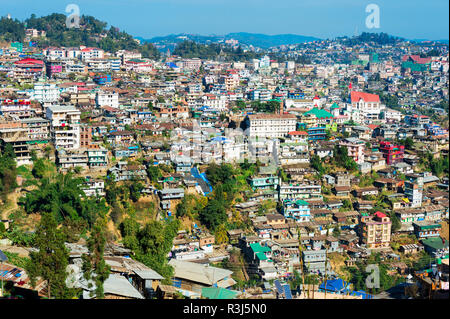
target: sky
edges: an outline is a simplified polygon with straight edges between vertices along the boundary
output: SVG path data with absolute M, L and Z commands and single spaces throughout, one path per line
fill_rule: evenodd
M 22 21 L 33 13 L 40 16 L 56 13 L 71 14 L 64 12 L 68 4 L 76 4 L 80 9 L 80 14 L 91 15 L 132 35 L 147 38 L 182 33 L 208 35 L 223 35 L 234 32 L 243 32 L 272 34 L 295 34 L 318 37 L 323 39 L 341 36 L 351 36 L 365 32 L 383 32 L 408 39 L 423 39 L 436 40 L 449 39 L 449 0 L 281 0 L 67 0 L 0 0 L 0 17 L 8 14 Z M 379 8 L 379 24 L 370 29 L 365 21 L 374 11 L 366 12 L 366 7 L 372 3 Z

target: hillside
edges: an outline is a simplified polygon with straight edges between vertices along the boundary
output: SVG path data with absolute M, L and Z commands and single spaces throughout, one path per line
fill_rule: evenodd
M 33 39 L 37 46 L 42 48 L 50 46 L 55 46 L 74 47 L 78 46 L 97 47 L 109 52 L 115 52 L 122 49 L 131 50 L 139 50 L 144 57 L 155 59 L 160 57 L 159 51 L 150 43 L 141 45 L 129 34 L 113 26 L 108 27 L 107 23 L 90 16 L 81 15 L 80 20 L 80 28 L 67 28 L 66 23 L 66 15 L 54 13 L 47 16 L 37 17 L 33 14 L 27 19 L 23 21 L 8 19 L 4 17 L 0 19 L 0 40 L 11 41 L 24 41 L 25 37 L 25 28 L 31 28 L 46 32 L 46 37 L 34 38 Z
M 141 37 L 135 37 L 141 41 L 153 43 L 170 48 L 171 49 L 178 43 L 188 40 L 203 44 L 225 42 L 223 41 L 232 39 L 237 40 L 242 44 L 243 44 L 260 48 L 265 49 L 276 46 L 295 44 L 320 40 L 319 38 L 300 35 L 290 34 L 271 35 L 240 32 L 238 33 L 230 33 L 224 36 L 214 35 L 207 36 L 201 35 L 181 34 L 156 37 L 149 39 L 145 39 Z

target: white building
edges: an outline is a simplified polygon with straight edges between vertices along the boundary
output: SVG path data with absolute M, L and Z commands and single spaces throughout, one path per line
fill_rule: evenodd
M 252 114 L 248 115 L 249 127 L 249 131 L 248 135 L 251 137 L 261 137 L 274 138 L 283 137 L 287 135 L 288 133 L 296 130 L 296 126 L 297 120 L 296 116 L 291 114 Z
M 43 102 L 56 102 L 59 100 L 60 96 L 60 89 L 55 85 L 57 84 L 43 83 L 36 83 L 34 86 L 34 90 L 32 93 L 30 97 L 32 100 L 36 100 L 42 103 Z
M 105 106 L 109 106 L 115 108 L 119 108 L 119 96 L 117 92 L 107 92 L 99 91 L 96 93 L 96 97 L 95 99 L 97 108 L 98 107 Z
M 81 112 L 73 106 L 49 106 L 46 110 L 46 118 L 50 120 L 50 126 L 51 136 L 54 142 L 56 149 L 78 149 L 80 146 L 80 116 Z

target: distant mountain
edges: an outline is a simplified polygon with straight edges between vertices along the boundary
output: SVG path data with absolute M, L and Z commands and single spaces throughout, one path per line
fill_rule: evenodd
M 441 39 L 443 40 L 438 40 L 422 39 L 411 39 L 413 40 L 409 40 L 417 43 L 424 42 L 430 42 L 430 41 L 438 43 L 449 44 L 449 40 Z
M 288 45 L 309 42 L 320 40 L 319 38 L 307 36 L 291 34 L 270 35 L 239 32 L 241 33 L 230 33 L 224 36 L 216 35 L 205 36 L 201 35 L 183 34 L 172 35 L 150 38 L 152 39 L 145 39 L 141 37 L 135 37 L 142 42 L 146 42 L 157 43 L 157 44 L 170 46 L 177 43 L 190 40 L 201 44 L 222 42 L 226 40 L 234 39 L 245 45 L 250 45 L 264 49 L 276 46 L 284 45 Z

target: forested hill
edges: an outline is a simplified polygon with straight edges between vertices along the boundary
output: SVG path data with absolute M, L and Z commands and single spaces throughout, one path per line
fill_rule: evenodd
M 150 43 L 140 45 L 135 41 L 131 35 L 113 26 L 108 27 L 107 23 L 90 16 L 81 15 L 80 20 L 80 28 L 67 28 L 66 23 L 66 15 L 62 14 L 54 13 L 48 16 L 38 17 L 34 15 L 22 22 L 16 19 L 9 19 L 4 17 L 0 19 L 0 40 L 9 41 L 23 41 L 25 37 L 25 28 L 31 28 L 46 32 L 46 37 L 33 40 L 39 47 L 56 46 L 70 47 L 83 45 L 90 47 L 98 47 L 109 52 L 115 52 L 120 49 L 133 50 L 139 50 L 143 55 L 143 57 L 153 58 L 157 58 L 161 55 L 154 45 Z

